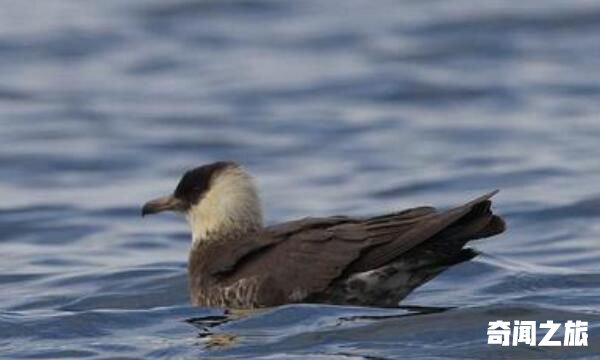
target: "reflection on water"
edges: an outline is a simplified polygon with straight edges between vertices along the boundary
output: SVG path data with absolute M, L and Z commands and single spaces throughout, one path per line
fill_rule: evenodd
M 300 358 L 345 359 L 440 358 L 592 358 L 598 351 L 600 192 L 599 135 L 600 92 L 599 5 L 585 0 L 537 2 L 408 1 L 282 2 L 268 0 L 87 2 L 57 0 L 34 3 L 6 2 L 0 13 L 0 194 L 0 254 L 0 355 L 9 358 Z M 182 219 L 172 215 L 141 222 L 139 208 L 145 200 L 172 190 L 184 169 L 223 158 L 242 162 L 257 176 L 270 222 L 311 215 L 372 214 L 424 204 L 448 206 L 499 187 L 496 211 L 506 217 L 510 227 L 507 234 L 473 244 L 482 255 L 449 270 L 408 296 L 398 310 L 308 305 L 290 305 L 232 319 L 216 309 L 193 308 L 188 304 L 185 263 L 190 239 Z M 486 345 L 487 322 L 495 320 L 587 320 L 590 324 L 589 348 L 502 348 Z M 212 336 L 222 342 L 213 346 L 205 339 Z

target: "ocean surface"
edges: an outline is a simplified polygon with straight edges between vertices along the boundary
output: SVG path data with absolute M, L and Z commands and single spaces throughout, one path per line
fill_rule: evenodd
M 581 0 L 276 1 L 264 0 L 148 1 L 4 0 L 0 9 L 0 357 L 10 359 L 507 359 L 600 359 L 600 3 Z M 184 170 L 216 160 L 237 160 L 256 175 L 269 223 L 319 215 L 371 215 L 426 204 L 449 207 L 499 187 L 494 210 L 506 218 L 509 228 L 505 234 L 471 244 L 481 255 L 440 275 L 405 298 L 398 309 L 357 308 L 298 304 L 233 317 L 218 309 L 195 308 L 189 305 L 186 283 L 186 261 L 191 238 L 184 220 L 173 214 L 141 219 L 139 210 L 145 201 L 172 191 Z M 489 320 L 589 321 L 588 347 L 504 347 L 486 344 Z

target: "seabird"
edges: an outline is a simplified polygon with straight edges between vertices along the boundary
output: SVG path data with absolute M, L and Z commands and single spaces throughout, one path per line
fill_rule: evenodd
M 369 306 L 394 307 L 412 290 L 452 265 L 468 260 L 477 255 L 473 250 L 463 248 L 468 241 L 493 236 L 506 230 L 504 220 L 491 212 L 491 198 L 497 191 L 491 192 L 457 207 L 442 211 L 429 207 L 419 207 L 373 217 L 360 218 L 343 216 L 311 217 L 264 227 L 260 198 L 252 178 L 241 166 L 233 162 L 216 162 L 186 171 L 173 194 L 146 202 L 142 210 L 142 216 L 168 210 L 183 213 L 190 225 L 193 239 L 188 261 L 189 289 L 192 303 L 197 306 L 249 309 L 301 302 Z

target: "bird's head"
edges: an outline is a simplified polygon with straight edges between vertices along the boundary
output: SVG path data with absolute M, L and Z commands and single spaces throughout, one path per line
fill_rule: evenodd
M 169 210 L 183 213 L 191 226 L 194 242 L 209 240 L 214 237 L 231 236 L 257 230 L 262 227 L 262 211 L 258 194 L 252 178 L 241 166 L 233 162 L 217 162 L 201 166 L 188 171 L 184 174 L 173 193 L 147 202 L 142 209 L 142 216 Z

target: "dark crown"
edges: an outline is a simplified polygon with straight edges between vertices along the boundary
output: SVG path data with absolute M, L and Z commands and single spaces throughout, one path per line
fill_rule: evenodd
M 197 167 L 186 172 L 181 179 L 174 192 L 174 196 L 184 202 L 187 208 L 198 202 L 209 189 L 213 180 L 221 172 L 226 168 L 239 166 L 234 162 L 224 161 L 217 162 Z

